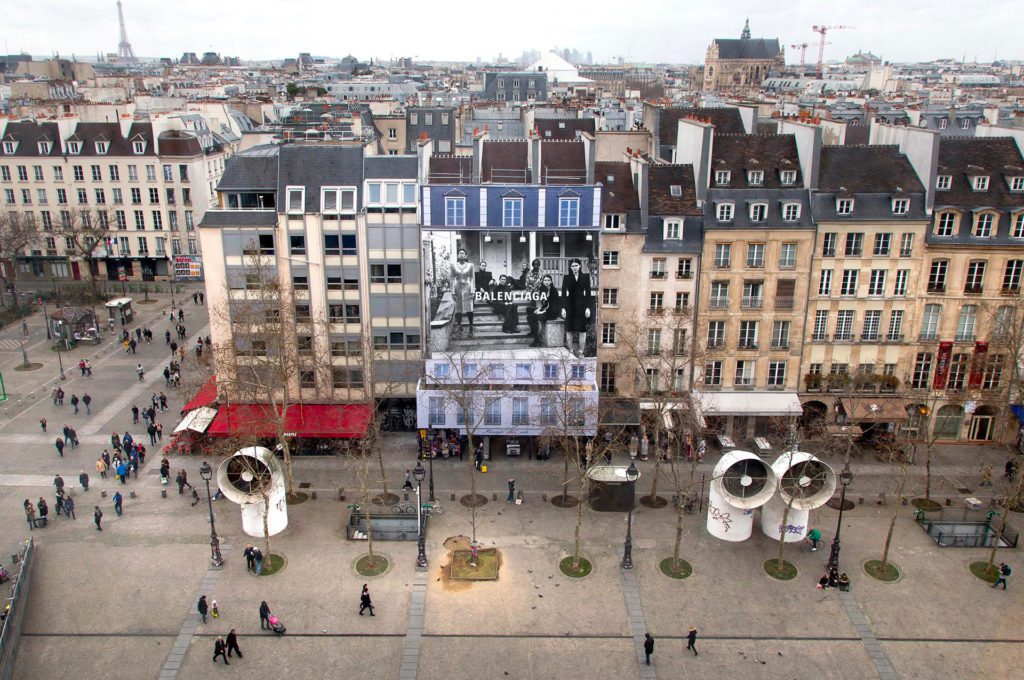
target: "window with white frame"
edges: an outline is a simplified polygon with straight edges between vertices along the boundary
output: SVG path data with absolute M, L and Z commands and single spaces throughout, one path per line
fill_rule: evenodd
M 901 269 L 896 271 L 893 294 L 895 296 L 904 296 L 907 294 L 910 270 L 906 269 Z
M 1007 261 L 1004 271 L 1004 278 L 1002 286 L 1002 290 L 1007 293 L 1016 293 L 1020 291 L 1021 276 L 1024 269 L 1024 260 L 1016 259 Z
M 787 349 L 789 346 L 789 342 L 791 327 L 791 321 L 774 321 L 772 330 L 771 347 L 774 349 Z
M 764 268 L 765 250 L 765 244 L 761 243 L 752 243 L 748 245 L 746 265 L 749 268 Z
M 606 322 L 602 324 L 602 345 L 614 346 L 616 342 L 617 324 L 613 322 Z
M 727 243 L 718 243 L 715 247 L 714 267 L 720 269 L 728 269 L 731 265 L 731 244 Z
M 70 155 L 80 155 L 84 144 L 80 141 L 69 141 L 67 144 L 67 150 Z
M 445 197 L 445 226 L 465 226 L 465 197 Z
M 894 215 L 906 215 L 909 211 L 910 200 L 905 198 L 900 198 L 892 200 L 892 211 Z
M 797 175 L 796 171 L 792 170 L 788 170 L 780 172 L 780 180 L 782 184 L 787 186 L 795 184 Z
M 963 305 L 960 310 L 960 314 L 958 318 L 956 333 L 956 341 L 961 342 L 968 342 L 974 340 L 975 329 L 977 318 L 977 305 Z
M 823 235 L 822 244 L 822 257 L 833 257 L 836 255 L 836 251 L 838 238 L 838 234 L 829 232 Z
M 734 385 L 739 386 L 752 386 L 754 383 L 754 373 L 755 361 L 751 360 L 737 360 L 734 379 Z
M 873 247 L 873 255 L 877 257 L 884 257 L 889 255 L 891 243 L 891 233 L 879 233 L 875 235 Z
M 356 187 L 343 187 L 329 186 L 321 188 L 321 213 L 327 215 L 351 214 L 355 212 L 356 208 Z
M 899 257 L 910 257 L 913 252 L 914 233 L 903 233 L 901 238 Z
M 712 281 L 711 284 L 709 304 L 711 309 L 724 309 L 728 307 L 729 299 L 729 281 Z
M 848 215 L 852 214 L 854 205 L 854 199 L 850 198 L 841 198 L 836 200 L 836 211 L 838 215 Z
M 624 224 L 623 215 L 616 213 L 604 214 L 604 229 L 609 230 L 620 230 Z
M 818 295 L 827 297 L 831 295 L 831 290 L 833 270 L 829 269 L 822 269 L 820 274 Z
M 764 172 L 760 170 L 751 170 L 747 172 L 748 184 L 752 186 L 759 186 L 763 184 Z
M 919 352 L 916 356 L 911 382 L 911 386 L 916 389 L 924 389 L 928 387 L 932 364 L 932 354 L 927 352 Z
M 670 195 L 673 197 L 682 197 L 682 189 L 681 185 L 670 185 Z
M 921 321 L 920 336 L 920 340 L 933 340 L 938 338 L 938 330 L 941 319 L 942 306 L 938 304 L 927 304 L 924 308 Z
M 767 216 L 767 203 L 752 203 L 750 206 L 750 220 L 753 222 L 762 222 L 766 220 Z
M 888 333 L 888 341 L 899 341 L 902 337 L 902 323 L 904 314 L 903 310 L 893 310 L 890 314 L 890 321 Z
M 484 418 L 484 425 L 489 426 L 501 426 L 501 415 L 502 399 L 499 397 L 485 399 Z
M 652 258 L 652 265 L 650 277 L 653 279 L 665 279 L 667 275 L 667 259 L 662 257 L 663 258 Z
M 304 214 L 304 197 L 305 191 L 304 187 L 298 187 L 290 186 L 286 188 L 287 204 L 287 212 L 290 214 Z
M 1024 210 L 1013 215 L 1010 233 L 1011 238 L 1020 239 L 1024 239 Z
M 847 233 L 845 241 L 845 255 L 852 257 L 859 257 L 862 255 L 863 247 L 863 233 Z
M 716 206 L 716 219 L 720 222 L 732 222 L 735 207 L 733 203 L 718 203 Z
M 855 316 L 855 311 L 851 310 L 840 310 L 837 314 L 837 320 L 834 338 L 837 341 L 848 341 L 852 339 L 852 333 Z
M 877 341 L 879 335 L 882 310 L 867 310 L 865 314 L 862 331 L 861 339 L 865 341 Z
M 563 227 L 572 227 L 579 226 L 580 222 L 580 199 L 576 197 L 561 197 L 559 200 L 559 218 L 558 226 Z
M 975 217 L 975 223 L 973 232 L 975 237 L 984 238 L 988 238 L 992 237 L 994 232 L 993 228 L 995 217 L 993 213 L 988 212 L 978 213 Z
M 938 191 L 945 191 L 950 189 L 951 185 L 952 175 L 937 175 L 936 187 Z
M 884 296 L 887 270 L 882 269 L 871 269 L 868 290 L 868 296 Z
M 722 382 L 723 362 L 719 360 L 706 362 L 704 366 L 703 381 L 706 386 L 720 386 Z
M 845 296 L 855 296 L 857 293 L 859 278 L 859 270 L 852 269 L 843 270 L 842 283 L 841 281 L 840 295 Z
M 989 187 L 989 176 L 973 176 L 972 179 L 972 189 L 975 191 L 987 191 Z
M 968 263 L 967 276 L 965 282 L 965 293 L 980 293 L 983 287 L 987 261 L 981 260 L 973 260 Z
M 602 291 L 602 306 L 614 307 L 618 305 L 618 288 L 604 288 Z
M 1024 191 L 1024 176 L 1013 176 L 1008 178 L 1009 185 L 1011 191 L 1015 192 L 1019 192 Z
M 791 269 L 796 267 L 797 255 L 797 243 L 784 243 L 780 245 L 779 258 L 779 267 L 783 269 Z
M 829 310 L 816 310 L 815 315 L 814 324 L 812 332 L 812 340 L 819 341 L 826 340 L 827 336 Z
M 769 363 L 768 369 L 767 382 L 768 386 L 774 386 L 778 387 L 786 385 L 786 371 L 787 365 L 785 361 L 780 362 L 774 361 Z
M 949 237 L 953 236 L 954 231 L 957 220 L 957 214 L 951 211 L 946 211 L 938 214 L 936 218 L 935 235 L 941 237 Z
M 144 154 L 146 149 L 146 142 L 141 140 L 133 141 L 132 147 L 134 154 L 139 155 Z
M 783 220 L 787 222 L 794 222 L 800 219 L 801 205 L 793 202 L 783 204 Z
M 524 426 L 529 424 L 529 399 L 526 397 L 512 397 L 512 425 L 517 425 Z
M 715 172 L 715 182 L 716 186 L 723 186 L 728 185 L 730 181 L 731 175 L 730 171 L 724 170 L 719 170 Z
M 619 251 L 604 250 L 602 254 L 602 265 L 606 267 L 619 267 Z
M 738 346 L 741 349 L 757 349 L 758 333 L 758 322 L 751 320 L 741 320 L 739 325 Z
M 502 204 L 503 226 L 508 227 L 523 227 L 523 199 L 516 197 L 507 197 L 502 199 Z
M 726 328 L 725 321 L 710 321 L 708 327 L 707 344 L 708 348 L 716 348 L 724 346 Z
M 431 427 L 446 425 L 445 402 L 445 398 L 440 396 L 432 396 L 428 398 L 428 422 Z M 440 368 L 441 364 L 435 367 Z
M 666 220 L 664 224 L 664 238 L 667 240 L 678 240 L 682 238 L 682 225 L 680 221 L 676 220 Z

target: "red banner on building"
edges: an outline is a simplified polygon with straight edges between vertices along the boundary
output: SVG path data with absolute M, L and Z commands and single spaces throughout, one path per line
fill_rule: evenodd
M 975 342 L 974 354 L 971 371 L 969 377 L 969 388 L 980 388 L 982 384 L 984 371 L 984 367 L 988 346 L 988 342 L 979 342 Z
M 940 342 L 937 356 L 936 369 L 933 384 L 934 389 L 944 389 L 949 373 L 953 346 L 953 342 Z

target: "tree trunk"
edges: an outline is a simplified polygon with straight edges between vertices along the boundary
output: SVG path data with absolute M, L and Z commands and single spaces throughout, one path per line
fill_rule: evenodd
M 263 525 L 265 553 L 265 559 L 269 562 L 271 554 L 269 527 L 269 495 L 265 490 L 261 495 L 264 506 L 263 511 Z
M 673 553 L 673 569 L 679 571 L 679 566 L 681 543 L 683 528 L 684 502 L 680 493 L 680 501 L 676 510 L 676 523 L 674 544 Z
M 388 497 L 388 490 L 385 469 L 383 459 L 382 448 L 378 442 L 375 447 L 377 451 L 377 457 L 379 465 L 380 477 L 383 490 L 383 496 Z
M 653 504 L 656 504 L 658 478 L 660 474 L 661 459 L 660 438 L 656 429 L 655 436 L 655 464 L 652 477 L 650 496 L 652 507 L 659 507 Z
M 475 460 L 476 456 L 474 438 L 469 428 L 468 422 L 469 418 L 467 416 L 467 444 L 470 450 L 470 485 L 472 502 L 470 503 L 471 515 L 471 538 L 473 543 L 476 543 L 476 478 L 475 474 L 476 470 Z
M 779 547 L 776 566 L 777 572 L 780 576 L 783 572 L 783 557 L 785 545 L 786 529 L 789 514 L 795 497 L 791 496 L 785 507 L 781 521 L 779 543 Z
M 587 469 L 585 465 L 581 467 L 581 473 L 578 480 L 579 486 L 579 501 L 577 504 L 577 515 L 574 533 L 573 557 L 572 568 L 575 572 L 579 570 L 579 563 L 581 539 L 581 530 L 584 518 L 584 499 L 586 475 L 582 473 Z M 578 446 L 577 448 L 577 455 L 579 455 Z
M 882 558 L 878 570 L 878 574 L 884 574 L 888 563 L 888 558 L 895 526 L 897 521 L 900 504 L 898 502 L 891 516 L 884 544 Z
M 925 460 L 925 499 L 930 501 L 931 483 L 931 463 L 932 445 L 931 441 L 926 443 Z
M 279 439 L 282 449 L 287 490 L 287 498 L 294 499 L 297 495 L 294 478 L 292 470 L 292 466 L 290 446 L 283 432 L 279 432 Z M 283 422 L 283 414 L 282 416 L 282 424 Z

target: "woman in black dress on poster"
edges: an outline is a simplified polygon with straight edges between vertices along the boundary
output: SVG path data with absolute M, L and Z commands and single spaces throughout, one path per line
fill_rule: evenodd
M 579 348 L 576 355 L 582 357 L 586 349 L 586 328 L 592 316 L 592 295 L 590 275 L 582 272 L 582 264 L 579 258 L 573 258 L 570 263 L 570 273 L 566 274 L 562 282 L 562 305 L 561 316 L 565 320 L 566 348 L 573 352 L 573 334 L 578 334 Z
M 532 347 L 539 347 L 544 346 L 543 340 L 546 336 L 546 327 L 548 321 L 558 318 L 560 304 L 558 290 L 554 287 L 551 275 L 545 273 L 537 290 L 540 296 L 536 308 L 530 312 L 530 325 L 535 337 Z

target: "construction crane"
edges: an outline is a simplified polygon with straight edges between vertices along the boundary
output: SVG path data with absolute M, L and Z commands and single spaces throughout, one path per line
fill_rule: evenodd
M 813 31 L 820 34 L 818 61 L 817 64 L 817 77 L 820 78 L 823 76 L 823 53 L 826 42 L 826 34 L 830 31 L 837 30 L 852 29 L 852 26 L 841 25 L 827 26 L 823 25 L 819 26 L 816 25 L 812 27 Z
M 791 49 L 800 49 L 800 65 L 801 69 L 805 66 L 805 58 L 807 49 L 811 45 L 808 43 L 804 43 L 800 44 L 796 44 L 790 45 Z

